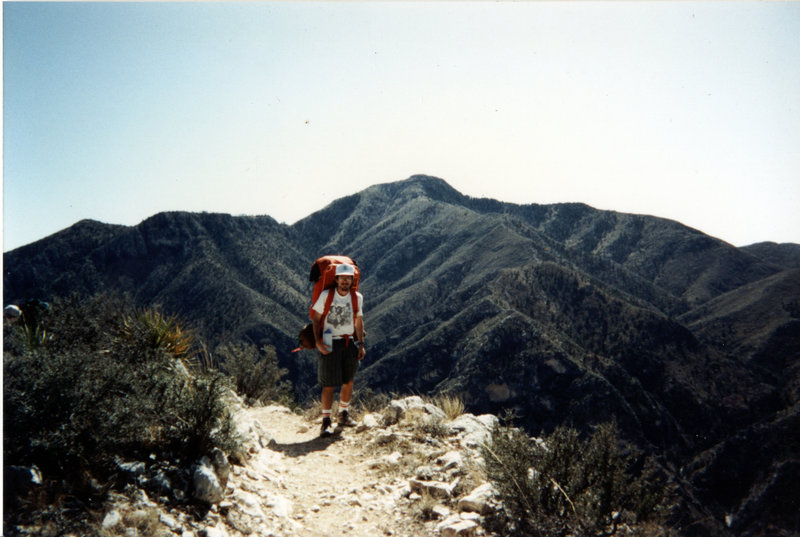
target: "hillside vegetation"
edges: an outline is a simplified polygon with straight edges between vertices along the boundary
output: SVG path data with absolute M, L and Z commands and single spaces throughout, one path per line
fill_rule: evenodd
M 290 499 L 258 483 L 257 472 L 291 473 L 283 459 L 327 450 L 337 440 L 313 439 L 315 449 L 289 427 L 306 434 L 310 428 L 276 416 L 274 402 L 293 404 L 272 350 L 242 345 L 223 345 L 211 356 L 181 320 L 154 310 L 134 310 L 123 298 L 99 295 L 87 300 L 58 300 L 42 310 L 25 309 L 22 317 L 4 322 L 5 478 L 3 535 L 198 535 L 262 535 L 270 523 L 283 535 L 317 535 L 315 514 L 321 510 L 308 486 L 322 470 L 318 460 L 282 489 L 294 491 Z M 427 403 L 417 396 L 398 401 L 361 397 L 353 410 L 362 418 L 355 435 L 372 430 L 359 444 L 345 443 L 344 457 L 356 464 L 371 450 L 385 453 L 368 464 L 378 477 L 362 477 L 358 471 L 345 472 L 350 490 L 371 486 L 394 491 L 395 515 L 363 516 L 365 532 L 378 522 L 392 534 L 436 535 L 436 528 L 476 527 L 479 521 L 494 535 L 562 535 L 601 536 L 620 526 L 638 535 L 661 535 L 670 492 L 663 479 L 641 471 L 620 443 L 614 426 L 602 427 L 585 442 L 574 429 L 561 428 L 549 437 L 535 442 L 517 428 L 497 425 L 493 428 L 465 413 L 463 402 L 454 397 L 438 397 Z M 445 473 L 433 480 L 435 470 L 414 469 L 414 462 L 440 461 L 447 445 Z M 324 535 L 332 525 L 349 519 L 346 510 L 326 509 L 333 520 L 319 520 Z M 286 520 L 295 508 L 307 512 L 309 528 L 302 529 Z M 550 480 L 556 483 L 573 510 L 564 512 L 562 498 L 544 494 Z M 346 505 L 362 505 L 348 490 L 334 496 Z M 273 457 L 267 468 L 254 455 L 267 445 Z M 498 490 L 475 505 L 470 490 Z M 455 508 L 479 513 L 438 521 Z M 214 490 L 203 479 L 206 464 L 212 480 L 221 481 Z M 266 434 L 293 440 L 280 445 Z M 238 486 L 262 492 L 257 499 Z M 227 514 L 223 526 L 217 514 L 223 508 Z M 408 485 L 386 488 L 407 479 Z
M 799 479 L 797 418 L 800 380 L 800 256 L 797 245 L 759 244 L 740 249 L 671 220 L 592 209 L 584 204 L 518 205 L 464 196 L 440 179 L 418 175 L 403 181 L 375 186 L 339 200 L 289 227 L 266 217 L 238 217 L 214 214 L 163 213 L 130 228 L 84 221 L 49 238 L 5 254 L 4 297 L 6 304 L 78 294 L 88 297 L 101 290 L 128 293 L 137 308 L 156 307 L 189 321 L 211 350 L 223 345 L 271 346 L 299 402 L 316 396 L 314 353 L 291 354 L 297 332 L 305 324 L 311 287 L 306 278 L 312 261 L 321 254 L 340 253 L 352 256 L 361 268 L 369 353 L 356 382 L 378 393 L 457 394 L 474 413 L 513 411 L 529 435 L 547 435 L 566 425 L 588 435 L 598 425 L 615 421 L 622 439 L 656 458 L 662 470 L 681 484 L 678 526 L 688 535 L 789 535 L 797 529 L 797 500 L 777 501 L 785 483 Z

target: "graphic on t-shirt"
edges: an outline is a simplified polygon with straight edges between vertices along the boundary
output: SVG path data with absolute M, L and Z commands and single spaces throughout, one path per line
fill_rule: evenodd
M 352 323 L 352 317 L 351 304 L 347 303 L 346 305 L 338 305 L 332 304 L 328 316 L 326 320 L 328 324 L 334 328 L 337 328 Z

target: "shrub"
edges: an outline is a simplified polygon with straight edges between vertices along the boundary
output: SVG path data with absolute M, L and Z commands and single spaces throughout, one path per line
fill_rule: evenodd
M 425 442 L 432 438 L 444 438 L 450 435 L 450 429 L 443 418 L 436 416 L 423 416 L 425 415 L 419 417 L 414 429 L 417 434 L 418 441 Z
M 131 314 L 123 298 L 103 295 L 87 300 L 74 299 L 54 301 L 46 328 L 49 337 L 36 347 L 25 345 L 21 327 L 9 325 L 4 349 L 4 464 L 39 467 L 48 483 L 61 483 L 64 494 L 80 494 L 90 482 L 105 483 L 116 471 L 115 459 L 119 457 L 143 460 L 151 455 L 187 464 L 216 446 L 230 452 L 238 445 L 231 418 L 222 398 L 229 387 L 227 378 L 217 372 L 191 376 L 180 359 L 194 343 L 186 337 L 187 331 L 177 331 L 174 317 L 169 323 L 173 334 L 181 334 L 177 341 L 169 336 L 153 338 L 153 321 L 160 313 Z
M 291 381 L 281 381 L 289 370 L 279 367 L 274 346 L 263 346 L 260 354 L 253 344 L 228 344 L 220 345 L 216 351 L 222 369 L 232 377 L 238 394 L 244 397 L 250 402 L 264 403 L 274 401 L 284 404 L 289 405 L 293 402 Z
M 649 471 L 634 472 L 634 455 L 623 452 L 615 424 L 605 424 L 598 427 L 586 441 L 573 428 L 559 427 L 542 442 L 532 440 L 520 430 L 501 425 L 494 430 L 490 444 L 483 448 L 487 474 L 494 485 L 507 511 L 506 532 L 518 535 L 558 536 L 562 535 L 591 536 L 613 535 L 621 524 L 637 524 L 651 520 L 660 521 L 670 494 L 666 486 Z

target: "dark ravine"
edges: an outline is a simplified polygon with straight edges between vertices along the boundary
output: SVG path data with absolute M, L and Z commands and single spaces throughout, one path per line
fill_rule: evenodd
M 800 413 L 800 245 L 764 243 L 738 248 L 674 221 L 594 209 L 582 204 L 518 205 L 464 196 L 436 177 L 415 176 L 403 181 L 378 185 L 341 199 L 289 227 L 268 217 L 164 212 L 131 227 L 83 221 L 50 237 L 4 254 L 4 302 L 103 292 L 126 292 L 138 306 L 156 305 L 195 326 L 212 348 L 221 341 L 241 340 L 274 345 L 301 398 L 315 394 L 314 355 L 288 353 L 306 316 L 311 286 L 307 279 L 312 260 L 325 253 L 344 253 L 356 259 L 361 269 L 370 352 L 357 382 L 379 392 L 420 393 L 452 392 L 462 395 L 473 413 L 515 410 L 520 424 L 536 435 L 565 422 L 583 428 L 615 418 L 626 438 L 656 455 L 683 486 L 686 517 L 676 523 L 688 535 L 794 535 L 800 525 L 798 496 L 785 493 L 800 477 Z

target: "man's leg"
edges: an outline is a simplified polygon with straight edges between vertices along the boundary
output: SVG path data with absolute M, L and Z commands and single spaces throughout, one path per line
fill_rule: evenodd
M 345 402 L 345 406 L 349 404 L 352 394 L 354 385 L 354 381 L 352 379 L 350 382 L 342 385 L 340 393 L 340 404 Z
M 323 387 L 321 396 L 322 414 L 323 419 L 321 436 L 327 436 L 331 433 L 330 429 L 331 425 L 331 414 L 333 402 L 334 387 Z
M 350 426 L 355 425 L 355 422 L 349 418 L 349 405 L 353 391 L 354 381 L 351 381 L 342 385 L 340 393 L 339 408 L 339 424 Z

